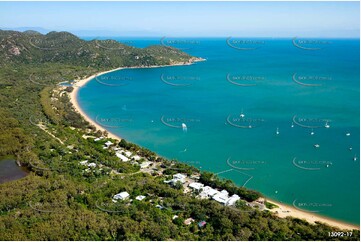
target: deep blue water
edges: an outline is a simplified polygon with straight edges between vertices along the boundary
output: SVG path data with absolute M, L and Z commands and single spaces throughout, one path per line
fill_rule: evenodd
M 345 39 L 312 40 L 272 39 L 229 39 L 227 44 L 226 38 L 171 39 L 167 38 L 117 38 L 117 40 L 141 48 L 154 44 L 162 44 L 177 47 L 194 56 L 203 57 L 207 61 L 188 66 L 123 70 L 107 74 L 91 81 L 79 91 L 78 97 L 80 105 L 88 115 L 109 130 L 132 142 L 148 148 L 168 158 L 174 158 L 195 166 L 218 173 L 220 177 L 231 179 L 238 184 L 260 191 L 269 198 L 295 205 L 299 208 L 349 222 L 359 224 L 360 170 L 359 156 L 360 152 L 360 79 L 359 40 Z M 187 131 L 183 130 L 182 123 L 186 125 Z

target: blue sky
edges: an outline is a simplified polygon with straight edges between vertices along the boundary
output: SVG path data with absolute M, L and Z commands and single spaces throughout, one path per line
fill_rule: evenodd
M 229 36 L 270 37 L 338 37 L 342 38 L 359 37 L 359 20 L 360 16 L 359 2 L 0 2 L 0 28 L 38 27 L 50 30 L 63 31 L 69 31 L 79 35 L 156 36 L 197 36 L 201 37 L 216 36 L 220 37 Z

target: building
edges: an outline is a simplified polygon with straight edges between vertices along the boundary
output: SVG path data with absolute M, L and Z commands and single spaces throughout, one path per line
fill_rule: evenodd
M 226 206 L 234 206 L 237 201 L 241 199 L 240 198 L 237 194 L 235 194 L 231 196 L 228 200 L 226 204 Z
M 87 165 L 88 164 L 88 160 L 85 160 L 78 163 L 81 165 Z
M 130 195 L 125 191 L 120 193 L 119 193 L 113 196 L 113 199 L 116 200 L 124 200 L 128 198 L 129 198 Z
M 183 174 L 179 173 L 178 173 L 174 175 L 173 174 L 173 179 L 175 182 L 173 183 L 175 183 L 179 181 L 182 183 L 185 183 L 185 179 L 187 176 Z
M 196 182 L 193 182 L 189 184 L 189 187 L 193 189 L 195 191 L 200 191 L 204 186 L 204 184 Z
M 143 195 L 140 195 L 135 198 L 135 199 L 139 201 L 141 201 L 147 197 Z
M 149 162 L 144 162 L 140 164 L 140 168 L 143 168 L 141 169 L 146 168 L 148 167 L 152 164 L 154 163 L 147 161 Z
M 196 220 L 192 219 L 194 218 L 189 218 L 185 220 L 184 223 L 185 225 L 189 225 Z
M 212 198 L 216 201 L 222 204 L 222 205 L 226 205 L 229 198 L 227 194 L 221 193 L 217 193 L 219 194 L 214 195 Z
M 198 227 L 201 228 L 205 226 L 206 224 L 206 222 L 204 221 L 202 221 L 198 223 Z
M 124 162 L 130 161 L 128 160 L 130 159 L 119 152 L 116 152 L 116 156 L 122 160 Z
M 108 146 L 112 145 L 114 144 L 110 141 L 107 141 L 105 144 L 105 146 L 110 147 Z
M 89 162 L 88 167 L 92 167 L 95 168 L 96 167 L 96 163 L 90 163 Z
M 185 183 L 185 179 L 187 176 L 183 174 L 178 173 L 174 175 L 173 174 L 173 179 L 166 181 L 163 182 L 168 183 L 172 183 L 170 184 L 174 185 L 178 182 L 181 182 L 182 184 Z
M 98 137 L 100 138 L 95 138 L 94 141 L 96 142 L 101 140 L 102 139 L 104 138 L 102 137 Z

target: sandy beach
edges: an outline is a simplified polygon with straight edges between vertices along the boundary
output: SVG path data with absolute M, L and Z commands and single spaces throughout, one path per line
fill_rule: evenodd
M 309 212 L 306 212 L 299 210 L 292 206 L 288 205 L 266 198 L 267 201 L 277 205 L 278 207 L 271 210 L 269 210 L 275 212 L 278 217 L 284 218 L 289 216 L 301 219 L 303 219 L 312 224 L 315 224 L 316 221 L 327 224 L 334 227 L 337 227 L 341 229 L 351 230 L 353 229 L 360 230 L 359 226 L 354 225 L 345 223 L 340 221 L 334 220 L 330 218 L 324 217 L 318 214 Z
M 279 207 L 271 210 L 269 210 L 275 213 L 278 217 L 284 218 L 289 216 L 305 220 L 312 224 L 313 224 L 317 221 L 327 224 L 331 226 L 349 230 L 355 229 L 360 230 L 359 226 L 349 224 L 329 218 L 324 217 L 320 215 L 314 213 L 301 211 L 290 205 L 286 205 L 282 203 L 274 201 L 270 199 L 266 198 L 266 200 L 278 206 Z M 110 132 L 98 124 L 85 113 L 81 108 L 77 100 L 77 94 L 80 88 L 88 82 L 98 76 L 108 73 L 123 69 L 140 68 L 155 68 L 171 66 L 184 65 L 190 65 L 194 63 L 183 63 L 179 64 L 160 66 L 138 67 L 125 67 L 117 68 L 112 70 L 101 72 L 84 79 L 80 80 L 75 80 L 74 89 L 69 95 L 72 104 L 76 111 L 80 113 L 86 121 L 93 125 L 99 130 L 108 132 L 108 137 L 116 140 L 120 140 L 122 138 Z
M 78 102 L 77 98 L 77 94 L 80 88 L 82 87 L 88 82 L 93 79 L 97 76 L 100 76 L 104 74 L 116 71 L 123 69 L 127 69 L 148 68 L 157 68 L 173 66 L 191 65 L 197 62 L 204 61 L 206 60 L 202 58 L 192 59 L 193 62 L 185 63 L 177 63 L 169 65 L 145 66 L 126 67 L 122 67 L 114 69 L 107 71 L 105 71 L 95 74 L 84 79 L 74 81 L 73 90 L 69 95 L 70 101 L 72 104 L 75 110 L 81 114 L 85 120 L 89 122 L 91 125 L 95 126 L 97 130 L 99 130 L 103 132 L 105 131 L 108 133 L 108 137 L 119 141 L 121 140 L 121 137 L 110 132 L 104 128 L 88 116 L 81 108 Z

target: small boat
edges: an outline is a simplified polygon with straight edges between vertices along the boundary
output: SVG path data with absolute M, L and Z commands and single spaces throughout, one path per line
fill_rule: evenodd
M 292 121 L 291 128 L 295 127 L 294 126 L 294 123 Z
M 187 131 L 187 127 L 185 123 L 182 123 L 182 127 L 183 131 Z
M 249 125 L 248 128 L 252 128 L 252 125 Z
M 357 161 L 357 156 L 355 155 L 353 159 L 355 161 Z
M 276 134 L 279 135 L 279 128 L 276 129 Z
M 349 149 L 351 152 L 353 148 L 351 147 Z
M 326 122 L 324 127 L 326 128 L 330 128 L 330 124 L 329 126 L 328 122 Z
M 327 169 L 330 165 L 328 164 L 326 165 Z
M 243 112 L 243 111 L 242 109 L 240 116 L 242 118 L 242 120 L 245 116 Z
M 350 136 L 351 134 L 350 133 L 346 133 L 346 136 Z
M 310 135 L 314 135 L 314 132 L 312 128 Z
M 314 146 L 315 148 L 319 148 L 321 146 L 319 144 L 315 144 Z

